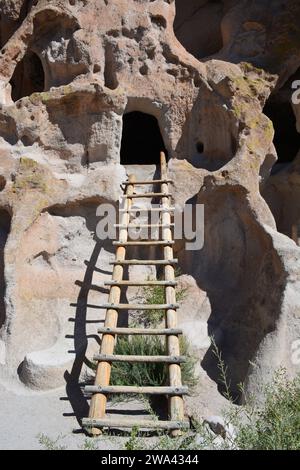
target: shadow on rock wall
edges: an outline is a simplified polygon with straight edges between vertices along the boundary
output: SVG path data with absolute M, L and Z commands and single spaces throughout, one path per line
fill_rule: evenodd
M 272 245 L 270 237 L 259 224 L 249 206 L 244 188 L 217 188 L 199 195 L 198 203 L 205 204 L 205 241 L 203 249 L 196 253 L 182 250 L 179 254 L 180 264 L 184 271 L 192 275 L 202 290 L 206 291 L 210 301 L 212 312 L 208 321 L 208 332 L 215 340 L 216 345 L 228 368 L 228 379 L 232 396 L 237 400 L 240 394 L 239 384 L 246 382 L 251 360 L 253 361 L 264 338 L 275 330 L 277 321 L 280 315 L 281 301 L 285 284 L 285 272 L 278 255 Z M 203 359 L 202 366 L 208 374 L 219 386 L 219 391 L 224 392 L 214 348 L 210 346 Z
M 11 217 L 9 213 L 5 209 L 0 209 L 0 329 L 4 323 L 6 318 L 5 295 L 5 272 L 4 251 L 5 247 L 8 236 L 10 231 Z

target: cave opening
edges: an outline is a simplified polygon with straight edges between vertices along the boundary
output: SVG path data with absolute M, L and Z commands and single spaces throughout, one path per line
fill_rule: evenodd
M 134 111 L 123 115 L 123 130 L 121 146 L 121 164 L 126 165 L 159 165 L 160 161 L 160 152 L 163 151 L 167 154 L 166 150 L 157 119 L 153 116 L 139 111 Z
M 274 138 L 274 143 L 278 156 L 278 160 L 275 165 L 273 171 L 275 171 L 284 165 L 292 162 L 295 158 L 300 149 L 300 135 L 297 131 L 296 123 L 296 119 L 290 100 L 284 100 L 280 99 L 280 95 L 275 95 L 270 97 L 268 101 L 267 101 L 263 110 L 264 114 L 272 121 L 275 133 Z
M 8 236 L 10 231 L 11 221 L 11 217 L 9 213 L 4 209 L 0 209 L 0 329 L 4 323 L 6 318 L 5 299 L 5 270 L 4 251 Z
M 12 98 L 14 102 L 26 96 L 30 96 L 32 94 L 36 92 L 43 92 L 45 87 L 45 76 L 43 66 L 41 61 L 37 54 L 31 51 L 28 51 L 23 58 L 17 65 L 15 69 L 14 73 L 11 79 L 10 83 L 12 87 Z
M 278 231 L 286 235 L 295 241 L 299 246 L 300 242 L 300 208 L 298 204 L 297 187 L 294 177 L 297 173 L 297 163 L 295 162 L 296 168 L 291 164 L 299 159 L 300 151 L 300 134 L 297 130 L 297 121 L 292 102 L 292 93 L 294 81 L 299 80 L 300 68 L 288 80 L 283 86 L 269 97 L 263 110 L 264 114 L 272 120 L 275 132 L 274 143 L 277 153 L 278 159 L 271 171 L 271 177 L 265 183 L 262 188 L 262 194 L 269 206 L 275 219 Z
M 223 42 L 221 28 L 221 24 L 224 14 L 224 4 L 222 0 L 209 0 L 205 2 L 199 2 L 199 0 L 191 0 L 188 2 L 185 0 L 175 0 L 176 14 L 173 28 L 175 35 L 184 48 L 198 60 L 206 58 L 219 52 L 223 46 Z

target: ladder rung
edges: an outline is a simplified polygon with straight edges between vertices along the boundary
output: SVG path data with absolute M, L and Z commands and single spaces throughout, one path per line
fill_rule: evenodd
M 161 363 L 176 364 L 180 364 L 186 362 L 186 358 L 183 356 L 153 356 L 131 355 L 114 355 L 96 354 L 93 358 L 94 361 L 105 362 L 117 362 L 140 363 Z
M 166 310 L 179 308 L 179 304 L 112 304 L 106 303 L 108 304 L 102 304 L 97 308 L 101 308 L 117 310 Z
M 138 181 L 132 183 L 128 181 L 122 183 L 122 184 L 127 186 L 128 185 L 146 185 L 169 183 L 173 183 L 173 180 L 169 179 L 160 179 L 156 180 Z
M 178 282 L 174 281 L 159 281 L 155 280 L 143 281 L 130 281 L 124 280 L 126 281 L 110 281 L 104 282 L 105 287 L 106 286 L 176 286 Z
M 145 420 L 121 419 L 117 418 L 109 419 L 111 418 L 95 419 L 83 418 L 82 423 L 83 427 L 88 428 L 132 428 L 138 426 L 139 429 L 154 429 L 173 430 L 180 429 L 184 430 L 188 430 L 190 427 L 189 421 L 173 421 L 151 420 Z
M 147 386 L 143 387 L 135 386 L 106 386 L 102 387 L 93 385 L 95 386 L 85 386 L 84 390 L 86 394 L 93 394 L 97 393 L 106 394 L 138 394 L 161 395 L 175 395 L 175 396 L 185 395 L 189 394 L 187 386 L 180 386 L 176 387 L 168 386 L 152 386 Z
M 116 246 L 149 246 L 154 245 L 167 246 L 174 245 L 175 241 L 173 240 L 154 240 L 140 241 L 136 240 L 138 241 L 125 241 L 127 242 L 117 241 L 113 242 L 113 245 Z
M 129 260 L 118 260 L 112 261 L 108 264 L 113 265 L 173 265 L 178 263 L 178 259 L 164 260 L 142 260 L 133 259 Z
M 159 335 L 164 336 L 173 335 L 175 336 L 180 335 L 183 333 L 181 329 L 176 328 L 154 329 L 146 328 L 148 329 L 142 328 L 116 328 L 102 327 L 98 329 L 98 333 L 101 334 L 124 335 Z
M 174 227 L 175 224 L 173 223 L 169 224 L 131 224 L 127 225 L 123 224 L 114 224 L 114 227 L 119 228 L 127 229 L 134 228 L 169 228 Z
M 168 198 L 172 197 L 172 195 L 168 193 L 152 193 L 148 192 L 150 193 L 144 193 L 128 195 L 124 195 L 121 197 L 128 199 L 145 198 L 164 197 L 168 197 Z
M 153 212 L 170 212 L 175 211 L 176 208 L 174 207 L 163 207 L 155 208 L 148 207 L 144 208 L 137 208 L 125 209 L 121 208 L 117 211 L 121 213 L 123 212 L 134 213 L 140 212 L 142 213 Z

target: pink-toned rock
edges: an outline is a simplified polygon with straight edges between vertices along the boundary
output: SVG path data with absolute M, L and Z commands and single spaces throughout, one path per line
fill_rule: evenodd
M 217 407 L 208 412 L 216 415 L 222 402 L 220 379 L 211 340 L 212 335 L 228 366 L 233 393 L 237 393 L 238 382 L 245 382 L 248 391 L 258 393 L 260 387 L 278 366 L 284 366 L 292 376 L 299 370 L 299 364 L 293 364 L 291 348 L 300 335 L 299 314 L 300 249 L 290 238 L 300 218 L 298 157 L 285 171 L 276 173 L 273 167 L 282 150 L 277 139 L 298 145 L 294 133 L 285 135 L 285 126 L 297 127 L 289 112 L 277 121 L 278 104 L 290 105 L 290 87 L 300 65 L 300 46 L 297 31 L 300 15 L 299 1 L 270 2 L 229 0 L 221 2 L 168 0 L 41 1 L 0 1 L 1 54 L 0 59 L 0 275 L 1 375 L 36 389 L 57 388 L 70 379 L 77 381 L 89 371 L 88 360 L 98 348 L 94 319 L 103 320 L 104 313 L 91 307 L 108 299 L 104 281 L 110 279 L 114 252 L 111 240 L 99 241 L 95 234 L 97 223 L 96 209 L 101 202 L 117 205 L 122 192 L 121 184 L 132 171 L 139 177 L 153 176 L 157 155 L 149 162 L 145 156 L 159 135 L 169 157 L 169 172 L 174 181 L 172 188 L 175 204 L 182 210 L 187 201 L 205 205 L 205 244 L 199 251 L 186 251 L 184 239 L 176 242 L 175 249 L 182 273 L 180 284 L 187 286 L 190 297 L 181 304 L 181 326 L 198 356 L 199 388 L 196 396 L 204 409 L 212 393 Z M 148 118 L 145 134 L 138 131 L 142 114 L 136 114 L 126 128 L 126 119 L 130 113 L 144 113 Z M 138 149 L 131 166 L 124 156 L 124 148 L 133 142 Z M 161 275 L 154 269 L 148 270 L 130 270 L 133 277 Z M 75 351 L 76 361 L 69 360 L 69 350 Z M 147 257 L 144 251 L 136 251 L 135 256 Z

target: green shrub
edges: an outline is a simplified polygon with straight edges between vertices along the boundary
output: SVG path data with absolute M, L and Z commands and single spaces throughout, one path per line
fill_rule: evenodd
M 266 387 L 264 393 L 264 404 L 258 407 L 251 403 L 245 406 L 243 410 L 245 418 L 236 423 L 237 433 L 236 444 L 239 449 L 262 450 L 300 450 L 300 374 L 293 381 L 289 381 L 284 370 L 280 370 L 275 375 L 275 377 L 271 384 Z M 238 421 L 239 417 L 238 415 L 234 421 Z
M 232 411 L 224 413 L 224 422 L 233 424 L 234 430 L 234 435 L 217 436 L 203 423 L 193 422 L 194 430 L 183 433 L 181 437 L 173 438 L 160 431 L 154 443 L 150 442 L 143 438 L 136 427 L 127 444 L 134 450 L 199 450 L 203 449 L 218 450 L 300 450 L 300 374 L 293 380 L 288 380 L 284 370 L 279 370 L 270 384 L 264 388 L 263 394 L 264 402 L 259 406 L 252 400 L 245 405 L 236 408 Z
M 60 434 L 57 438 L 53 439 L 46 435 L 42 433 L 37 436 L 39 444 L 46 450 L 65 450 L 68 448 L 64 445 L 61 445 L 61 441 L 66 437 Z
M 123 363 L 113 363 L 111 374 L 111 383 L 115 385 L 157 386 L 162 386 L 168 384 L 168 365 L 161 363 Z M 115 350 L 115 355 L 166 355 L 166 350 L 165 341 L 156 336 L 134 336 L 130 338 L 125 338 L 121 337 L 117 339 Z M 194 368 L 195 370 L 195 360 L 190 352 L 186 339 L 183 336 L 180 340 L 180 345 L 181 355 L 186 356 L 186 362 L 181 365 L 182 375 L 182 383 L 192 388 L 196 382 Z
M 165 304 L 165 286 L 152 286 L 150 287 L 146 287 L 142 289 L 142 296 L 143 303 L 148 304 Z M 142 324 L 146 326 L 153 327 L 157 327 L 164 321 L 165 317 L 165 310 L 148 310 L 138 314 L 137 320 L 138 324 Z M 176 288 L 176 301 L 179 302 L 185 299 L 186 293 L 186 288 Z M 180 269 L 175 270 L 175 275 L 178 276 L 180 275 Z
M 165 383 L 166 375 L 164 364 L 156 363 L 129 363 L 113 363 L 111 374 L 111 383 L 115 385 L 127 385 L 146 386 L 148 385 L 159 386 Z M 165 355 L 165 348 L 159 337 L 138 336 L 134 336 L 131 338 L 127 338 L 119 337 L 117 340 L 114 353 L 117 355 Z
M 293 380 L 288 379 L 285 369 L 280 369 L 275 372 L 272 382 L 262 388 L 262 404 L 259 406 L 255 397 L 247 396 L 247 400 L 244 406 L 235 407 L 234 411 L 228 414 L 226 419 L 234 425 L 236 432 L 235 447 L 239 449 L 256 450 L 291 450 L 300 449 L 300 374 Z M 220 351 L 218 349 L 213 336 L 211 340 L 214 354 L 218 361 L 218 366 L 220 377 L 220 383 L 223 387 L 225 397 L 232 403 L 235 403 L 230 393 L 230 381 L 228 378 L 228 369 Z M 238 386 L 244 395 L 243 383 Z
M 162 386 L 168 384 L 168 365 L 161 363 L 113 363 L 111 375 L 111 383 L 115 385 L 156 386 Z M 133 336 L 131 337 L 119 337 L 117 340 L 114 353 L 117 355 L 149 355 L 158 356 L 167 354 L 166 340 L 161 337 L 153 336 Z M 195 373 L 195 365 L 196 361 L 193 357 L 186 339 L 182 336 L 180 339 L 180 354 L 186 357 L 186 362 L 181 364 L 182 376 L 182 383 L 192 388 L 196 384 Z M 150 310 L 141 312 L 133 317 L 132 326 L 142 326 L 156 328 L 162 323 L 165 315 L 165 311 Z M 143 290 L 142 297 L 145 304 L 160 304 L 165 303 L 165 286 L 154 286 Z M 177 301 L 183 300 L 185 293 L 185 289 L 176 289 L 176 295 Z

